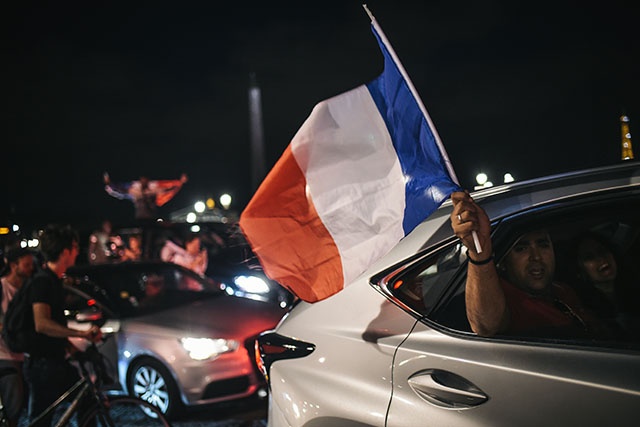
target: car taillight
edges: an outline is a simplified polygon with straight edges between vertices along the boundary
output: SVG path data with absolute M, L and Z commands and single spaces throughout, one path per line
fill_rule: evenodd
M 271 331 L 266 331 L 259 335 L 255 342 L 254 351 L 255 349 L 255 357 L 257 365 L 264 377 L 269 383 L 269 373 L 271 365 L 277 360 L 291 359 L 304 357 L 312 353 L 315 349 L 315 345 L 283 336 Z

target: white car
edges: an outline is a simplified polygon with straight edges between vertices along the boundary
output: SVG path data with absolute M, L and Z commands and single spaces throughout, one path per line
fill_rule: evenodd
M 453 205 L 448 201 L 342 292 L 314 304 L 299 302 L 274 330 L 263 333 L 256 342 L 256 352 L 270 388 L 268 423 L 269 427 L 328 426 L 519 426 L 635 426 L 639 424 L 640 390 L 640 328 L 624 336 L 607 339 L 582 339 L 547 336 L 509 336 L 479 337 L 470 330 L 465 310 L 466 251 L 452 231 L 449 218 Z M 615 166 L 553 176 L 474 192 L 473 197 L 486 210 L 492 222 L 495 258 L 498 262 L 522 232 L 541 227 L 551 230 L 560 275 L 572 237 L 584 231 L 597 231 L 614 241 L 637 275 L 640 264 L 640 162 L 626 162 Z M 638 316 L 640 298 L 627 301 Z M 632 290 L 640 288 L 640 279 Z

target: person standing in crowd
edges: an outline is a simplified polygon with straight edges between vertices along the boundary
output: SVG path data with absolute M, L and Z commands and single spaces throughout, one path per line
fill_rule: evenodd
M 72 385 L 79 380 L 79 372 L 68 360 L 67 356 L 76 350 L 67 339 L 71 337 L 79 337 L 95 342 L 101 341 L 102 335 L 100 329 L 95 325 L 86 331 L 67 328 L 64 310 L 64 292 L 62 279 L 67 269 L 74 265 L 79 252 L 79 240 L 77 232 L 69 226 L 48 225 L 40 235 L 41 250 L 45 261 L 42 271 L 38 272 L 27 285 L 27 297 L 33 312 L 34 330 L 32 343 L 24 362 L 24 376 L 29 392 L 28 415 L 31 422 Z M 80 414 L 84 412 L 90 402 L 83 402 Z M 50 425 L 51 421 L 49 416 L 42 425 Z
M 147 176 L 141 176 L 139 180 L 118 184 L 112 183 L 109 174 L 104 174 L 105 191 L 113 197 L 120 199 L 128 199 L 133 203 L 135 211 L 135 220 L 142 229 L 142 238 L 143 244 L 142 253 L 142 257 L 146 259 L 150 257 L 154 235 L 153 227 L 158 218 L 158 208 L 164 205 L 174 197 L 188 180 L 187 175 L 183 173 L 179 180 L 149 180 Z
M 105 172 L 104 177 L 105 191 L 113 197 L 120 199 L 128 199 L 134 204 L 135 212 L 135 219 L 140 222 L 153 221 L 157 220 L 157 208 L 164 205 L 173 198 L 187 181 L 187 175 L 183 173 L 179 180 L 150 180 L 145 176 L 141 176 L 138 180 L 125 183 L 116 184 L 111 182 L 109 174 Z
M 24 403 L 25 393 L 22 372 L 24 355 L 10 352 L 3 339 L 0 339 L 0 369 L 12 372 L 0 378 L 0 395 L 10 426 L 17 426 Z M 35 260 L 32 252 L 24 248 L 17 247 L 8 249 L 5 253 L 5 266 L 2 273 L 0 295 L 1 305 L 0 319 L 2 323 L 8 306 L 15 294 L 33 274 L 35 269 Z
M 142 255 L 142 238 L 140 234 L 136 234 L 129 236 L 128 243 L 124 248 L 120 257 L 120 261 L 137 261 L 141 259 Z
M 208 255 L 206 249 L 201 247 L 201 239 L 197 234 L 193 233 L 188 235 L 185 241 L 184 248 L 176 244 L 172 240 L 167 240 L 161 251 L 161 258 L 163 261 L 172 262 L 190 269 L 202 276 L 204 276 L 208 266 Z
M 113 248 L 111 247 L 112 241 L 112 224 L 110 220 L 106 219 L 102 221 L 101 228 L 95 231 L 90 235 L 89 240 L 88 257 L 89 255 L 89 263 L 94 264 L 105 263 L 111 261 L 113 256 Z

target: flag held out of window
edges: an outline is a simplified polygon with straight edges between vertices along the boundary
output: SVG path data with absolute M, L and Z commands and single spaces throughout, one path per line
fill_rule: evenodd
M 277 281 L 303 300 L 314 303 L 340 291 L 398 243 L 406 235 L 440 206 L 459 185 L 444 149 L 427 113 L 412 84 L 377 22 L 367 9 L 372 21 L 372 28 L 384 57 L 384 71 L 374 81 L 318 103 L 260 186 L 241 215 L 240 227 L 269 277 Z

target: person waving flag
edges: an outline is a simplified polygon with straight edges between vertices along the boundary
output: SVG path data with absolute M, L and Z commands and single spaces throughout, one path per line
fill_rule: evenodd
M 307 302 L 320 301 L 340 291 L 395 245 L 441 205 L 455 191 L 460 191 L 458 181 L 439 137 L 414 87 L 376 20 L 364 5 L 371 18 L 372 29 L 384 57 L 384 71 L 375 80 L 317 104 L 254 195 L 240 216 L 240 226 L 268 276 Z

